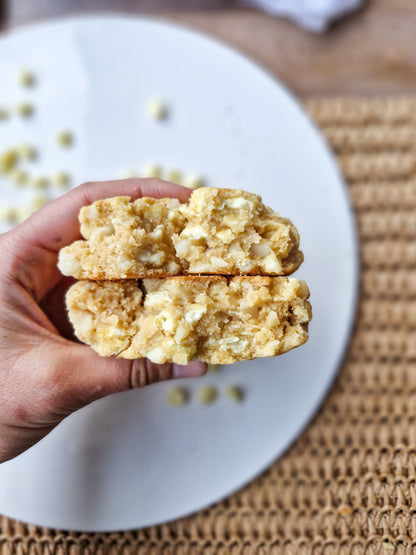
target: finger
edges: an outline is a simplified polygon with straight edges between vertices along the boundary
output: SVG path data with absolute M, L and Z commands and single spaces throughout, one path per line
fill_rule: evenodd
M 129 196 L 134 200 L 143 196 L 158 198 L 168 197 L 177 198 L 182 202 L 186 202 L 191 194 L 191 190 L 175 184 L 157 179 L 128 179 L 112 181 L 89 183 L 80 186 L 46 205 L 15 229 L 16 233 L 30 243 L 53 252 L 57 251 L 80 237 L 78 218 L 79 212 L 82 207 L 90 204 L 97 200 L 115 196 Z
M 174 378 L 184 378 L 201 376 L 206 373 L 207 365 L 199 361 L 192 361 L 186 366 L 168 363 L 160 365 L 153 363 L 146 358 L 131 360 L 101 357 L 90 348 L 82 345 L 72 344 L 60 352 L 59 373 L 60 389 L 64 398 L 72 405 L 67 410 L 75 410 L 97 399 L 110 394 L 129 390 L 133 388 L 140 388 L 161 381 Z M 56 382 L 56 378 L 52 381 Z

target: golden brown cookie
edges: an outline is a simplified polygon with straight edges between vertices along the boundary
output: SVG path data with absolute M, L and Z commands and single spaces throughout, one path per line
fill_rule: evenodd
M 140 276 L 174 275 L 182 272 L 182 266 L 176 255 L 171 236 L 184 228 L 185 221 L 179 209 L 181 203 L 176 199 L 156 199 L 145 197 L 130 203 L 130 197 L 115 197 L 97 201 L 90 205 L 82 208 L 79 215 L 80 230 L 84 240 L 77 241 L 60 250 L 58 266 L 64 275 L 72 276 L 78 279 L 105 280 L 126 279 L 134 279 Z
M 228 278 L 220 276 L 184 276 L 161 279 L 152 278 L 135 281 L 80 281 L 71 287 L 66 298 L 70 318 L 79 339 L 90 345 L 102 356 L 116 356 L 129 359 L 145 357 L 156 363 L 173 362 L 186 365 L 190 360 L 197 359 L 214 364 L 228 364 L 238 361 L 278 355 L 304 343 L 308 337 L 307 329 L 311 316 L 311 308 L 307 299 L 310 294 L 305 283 L 294 278 L 257 276 Z
M 297 269 L 303 260 L 303 255 L 299 248 L 299 235 L 290 220 L 281 217 L 263 204 L 260 196 L 240 190 L 209 188 L 201 188 L 194 191 L 188 204 L 181 204 L 175 199 L 141 198 L 131 203 L 129 197 L 116 197 L 98 201 L 80 210 L 81 235 L 85 238 L 61 250 L 58 265 L 62 273 L 79 279 L 102 280 L 134 279 L 157 276 L 197 274 L 248 275 L 289 275 Z

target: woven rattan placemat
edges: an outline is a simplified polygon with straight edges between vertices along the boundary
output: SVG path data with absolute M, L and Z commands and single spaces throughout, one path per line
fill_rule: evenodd
M 342 371 L 321 410 L 293 447 L 264 474 L 239 492 L 210 508 L 178 521 L 141 530 L 107 534 L 68 533 L 24 524 L 7 518 L 0 518 L 0 553 L 143 553 L 162 554 L 289 553 L 416 553 L 416 125 L 416 99 L 317 99 L 306 102 L 307 109 L 326 135 L 338 159 L 348 184 L 358 224 L 362 258 L 361 295 L 355 329 Z

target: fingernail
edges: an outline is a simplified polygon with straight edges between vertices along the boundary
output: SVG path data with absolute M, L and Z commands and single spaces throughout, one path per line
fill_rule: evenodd
M 207 364 L 203 362 L 197 361 L 191 361 L 188 365 L 184 366 L 177 364 L 173 364 L 172 372 L 174 378 L 197 377 L 205 374 L 207 370 Z

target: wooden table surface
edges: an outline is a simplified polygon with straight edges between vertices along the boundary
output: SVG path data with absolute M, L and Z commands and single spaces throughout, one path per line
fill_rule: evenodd
M 416 0 L 369 0 L 365 9 L 337 24 L 326 35 L 315 35 L 300 29 L 290 22 L 250 9 L 245 9 L 233 6 L 233 0 L 198 0 L 201 9 L 193 9 L 196 0 L 9 0 L 0 0 L 5 6 L 5 27 L 10 28 L 32 21 L 68 14 L 98 11 L 122 11 L 130 13 L 148 13 L 198 29 L 217 37 L 246 53 L 278 76 L 299 95 L 388 94 L 407 94 L 416 92 Z M 176 7 L 175 11 L 165 9 L 174 2 Z

